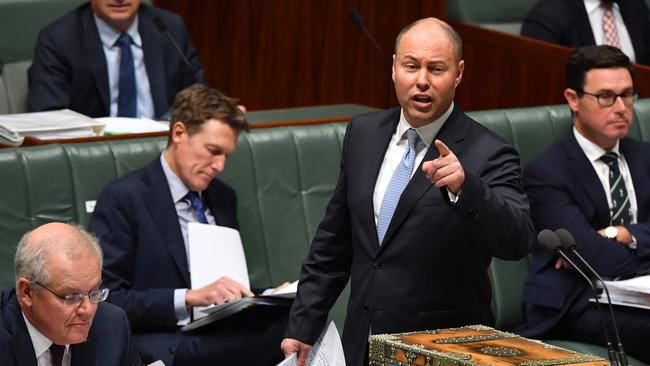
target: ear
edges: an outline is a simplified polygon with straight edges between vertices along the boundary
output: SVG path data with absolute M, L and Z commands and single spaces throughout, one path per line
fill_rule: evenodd
M 578 96 L 576 91 L 570 88 L 566 88 L 564 91 L 564 96 L 568 103 L 570 108 L 573 113 L 578 113 L 579 96 Z
M 31 307 L 33 302 L 33 298 L 34 290 L 29 280 L 21 276 L 16 283 L 16 294 L 20 303 L 27 307 Z
M 396 56 L 397 55 L 393 54 L 392 59 L 393 60 L 392 65 L 392 78 L 393 82 L 395 82 L 396 66 Z
M 179 143 L 187 132 L 186 126 L 182 122 L 178 121 L 173 123 L 172 130 L 172 142 L 177 143 Z
M 459 85 L 462 80 L 462 78 L 464 70 L 464 60 L 460 60 L 457 66 L 457 72 L 455 80 L 455 87 L 457 87 Z

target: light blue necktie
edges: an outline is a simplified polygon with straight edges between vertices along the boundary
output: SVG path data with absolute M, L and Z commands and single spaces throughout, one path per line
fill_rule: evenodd
M 200 197 L 199 197 L 198 193 L 193 191 L 189 191 L 185 197 L 189 200 L 192 207 L 200 223 L 204 224 L 208 224 L 207 218 L 205 214 L 205 210 Z
M 381 246 L 388 227 L 393 215 L 398 202 L 403 191 L 409 182 L 415 159 L 416 153 L 416 145 L 419 138 L 416 130 L 410 128 L 405 132 L 408 142 L 408 148 L 393 174 L 383 198 L 380 209 L 379 216 L 377 223 L 377 232 L 379 244 Z
M 137 103 L 135 73 L 133 57 L 131 49 L 132 38 L 126 33 L 122 33 L 115 44 L 120 47 L 120 62 L 118 88 L 118 109 L 117 116 L 122 117 L 136 117 L 136 113 Z

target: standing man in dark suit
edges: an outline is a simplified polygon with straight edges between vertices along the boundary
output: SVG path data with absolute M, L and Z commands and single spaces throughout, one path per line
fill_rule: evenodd
M 189 85 L 203 82 L 203 72 L 182 20 L 178 15 L 143 4 L 138 0 L 91 0 L 41 30 L 36 43 L 32 65 L 28 71 L 29 79 L 28 103 L 30 111 L 37 111 L 68 108 L 92 117 L 120 116 L 131 117 L 161 117 L 167 113 L 177 92 Z M 157 28 L 156 24 L 166 27 L 190 65 L 186 65 L 166 34 Z
M 528 214 L 528 204 L 520 184 L 520 171 L 518 153 L 501 139 L 465 115 L 453 101 L 455 89 L 462 79 L 464 64 L 460 37 L 449 25 L 435 18 L 427 18 L 415 22 L 403 29 L 397 37 L 393 62 L 393 81 L 401 107 L 356 117 L 349 123 L 344 142 L 339 180 L 303 265 L 299 285 L 282 348 L 286 356 L 298 351 L 301 365 L 324 326 L 328 312 L 350 278 L 352 282 L 342 340 L 347 364 L 351 366 L 367 364 L 368 335 L 441 328 L 481 323 L 492 324 L 491 292 L 487 270 L 493 256 L 506 259 L 519 259 L 527 253 L 535 235 Z
M 190 270 L 188 263 L 188 222 L 199 222 L 237 229 L 236 196 L 232 188 L 214 177 L 224 169 L 228 155 L 235 152 L 238 134 L 249 127 L 242 112 L 230 98 L 209 87 L 194 85 L 178 93 L 171 111 L 172 121 L 167 148 L 148 165 L 118 179 L 107 186 L 98 199 L 90 224 L 91 229 L 99 238 L 105 253 L 104 284 L 112 290 L 108 300 L 125 310 L 133 326 L 137 345 L 145 362 L 161 358 L 167 365 L 224 365 L 237 361 L 237 365 L 269 365 L 277 363 L 283 356 L 278 348 L 286 323 L 287 310 L 258 308 L 244 312 L 191 332 L 181 332 L 180 326 L 188 323 L 192 307 L 219 304 L 252 295 L 250 290 L 232 279 L 223 277 L 202 288 L 191 289 Z
M 626 137 L 633 119 L 633 104 L 637 96 L 634 87 L 634 71 L 628 57 L 616 48 L 608 46 L 590 46 L 577 50 L 570 58 L 566 67 L 567 89 L 563 92 L 572 111 L 573 129 L 566 137 L 545 151 L 526 168 L 524 175 L 524 187 L 530 198 L 533 222 L 538 230 L 566 228 L 575 236 L 578 250 L 601 276 L 611 278 L 633 276 L 650 268 L 650 145 Z M 530 272 L 526 282 L 523 296 L 527 318 L 527 328 L 521 332 L 526 336 L 539 336 L 566 339 L 604 345 L 603 327 L 609 327 L 609 322 L 598 313 L 596 304 L 588 302 L 594 295 L 580 275 L 540 247 L 534 247 Z M 646 310 L 616 306 L 615 311 L 621 337 L 627 353 L 650 364 L 650 349 L 646 340 L 650 332 L 650 318 Z
M 522 25 L 521 35 L 570 47 L 575 48 L 591 45 L 600 45 L 609 44 L 620 48 L 633 61 L 641 64 L 650 65 L 650 13 L 645 0 L 540 0 L 528 13 Z M 613 44 L 608 41 L 603 22 L 607 23 L 605 13 L 610 9 L 613 18 L 619 44 Z
M 19 243 L 15 257 L 16 275 L 16 288 L 0 294 L 0 363 L 4 366 L 87 366 L 142 365 L 133 345 L 127 317 L 121 309 L 103 302 L 108 294 L 108 290 L 100 287 L 101 281 L 102 253 L 96 239 L 76 226 L 60 223 L 48 223 L 26 234 Z

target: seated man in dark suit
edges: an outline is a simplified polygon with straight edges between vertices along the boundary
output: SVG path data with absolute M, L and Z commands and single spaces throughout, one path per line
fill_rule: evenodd
M 530 199 L 533 222 L 538 230 L 566 228 L 575 236 L 578 250 L 601 276 L 611 278 L 632 276 L 650 269 L 650 145 L 626 137 L 633 119 L 633 104 L 637 96 L 634 87 L 634 72 L 628 57 L 618 49 L 610 46 L 590 46 L 577 50 L 570 58 L 566 67 L 567 89 L 563 92 L 572 112 L 573 128 L 566 137 L 546 150 L 527 167 L 524 173 L 524 187 Z M 594 295 L 587 283 L 576 271 L 557 260 L 556 256 L 536 246 L 532 253 L 531 270 L 526 282 L 523 296 L 528 324 L 522 334 L 528 336 L 567 339 L 605 346 L 603 327 L 609 327 L 609 321 L 599 314 L 596 304 L 588 302 Z M 627 353 L 650 364 L 650 348 L 646 339 L 650 332 L 650 315 L 648 311 L 630 307 L 616 306 L 615 311 L 621 337 Z
M 28 104 L 30 111 L 37 111 L 68 108 L 92 117 L 120 116 L 129 117 L 161 117 L 167 113 L 177 92 L 189 85 L 203 82 L 203 72 L 182 20 L 178 15 L 143 4 L 138 0 L 125 1 L 115 0 L 92 0 L 40 30 L 34 52 L 33 63 L 28 71 L 29 81 Z M 188 66 L 170 40 L 160 28 L 166 28 L 171 36 L 178 44 L 185 58 L 190 62 Z
M 98 199 L 89 227 L 98 235 L 105 253 L 104 284 L 111 289 L 109 301 L 124 308 L 133 326 L 137 345 L 145 361 L 161 358 L 166 364 L 185 365 L 226 365 L 236 360 L 236 365 L 271 365 L 282 358 L 279 346 L 286 322 L 288 309 L 267 309 L 263 307 L 241 313 L 192 332 L 181 332 L 180 326 L 189 322 L 188 311 L 194 307 L 221 303 L 251 295 L 251 290 L 225 276 L 202 288 L 191 289 L 188 261 L 188 223 L 195 222 L 238 228 L 235 191 L 214 177 L 224 169 L 227 157 L 235 151 L 238 135 L 249 127 L 241 111 L 230 98 L 209 87 L 194 85 L 178 93 L 171 111 L 172 120 L 167 149 L 148 165 L 118 179 L 107 186 Z
M 645 0 L 540 0 L 528 13 L 522 25 L 521 35 L 574 48 L 592 45 L 610 45 L 620 48 L 634 62 L 650 65 L 650 14 Z
M 95 238 L 76 226 L 60 223 L 49 223 L 27 233 L 19 243 L 15 257 L 16 275 L 16 288 L 0 294 L 0 364 L 7 366 L 19 365 L 86 366 L 142 365 L 133 345 L 128 320 L 123 311 L 115 306 L 104 302 L 109 291 L 101 286 L 102 252 Z

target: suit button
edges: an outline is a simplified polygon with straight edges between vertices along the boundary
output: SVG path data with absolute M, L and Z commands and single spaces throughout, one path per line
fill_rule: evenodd
M 176 352 L 176 347 L 170 347 L 168 350 L 171 355 L 174 355 Z
M 368 311 L 369 313 L 369 306 L 367 304 L 363 304 L 362 306 L 362 310 L 367 313 Z
M 379 261 L 375 261 L 373 265 L 375 269 L 379 269 L 383 268 L 383 264 L 382 262 L 378 260 Z

